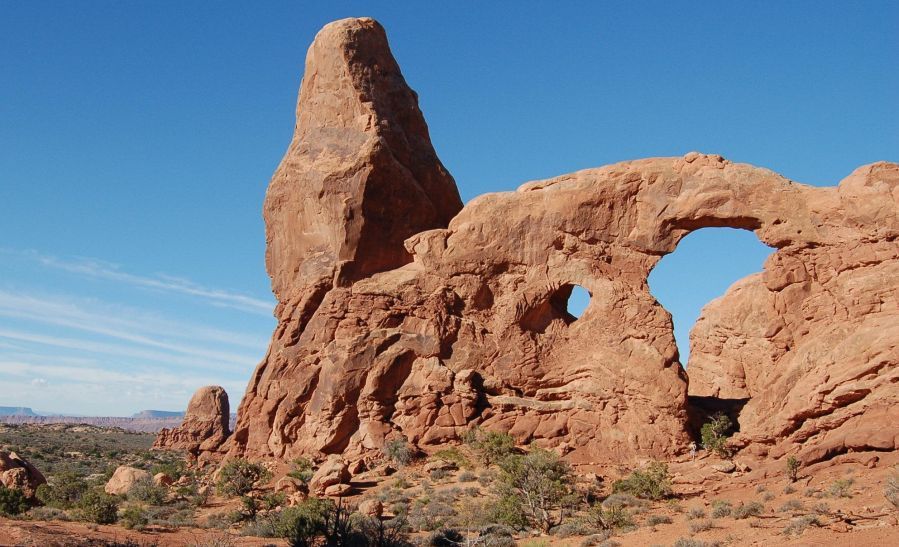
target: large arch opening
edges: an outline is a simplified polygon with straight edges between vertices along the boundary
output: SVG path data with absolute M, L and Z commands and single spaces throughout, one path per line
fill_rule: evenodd
M 674 252 L 663 257 L 649 275 L 648 283 L 651 293 L 672 316 L 674 334 L 681 362 L 689 378 L 690 333 L 700 316 L 703 307 L 711 301 L 724 295 L 730 286 L 737 281 L 762 270 L 764 262 L 774 250 L 761 242 L 753 232 L 739 229 L 714 227 L 696 230 L 681 240 Z M 748 399 L 737 400 L 708 397 L 690 397 L 689 401 L 692 427 L 696 429 L 713 413 L 720 412 L 727 413 L 737 428 L 739 414 Z

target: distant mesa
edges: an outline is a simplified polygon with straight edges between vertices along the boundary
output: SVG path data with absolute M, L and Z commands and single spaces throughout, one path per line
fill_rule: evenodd
M 182 418 L 186 412 L 182 411 L 173 411 L 151 410 L 143 410 L 132 415 L 132 418 L 137 419 L 157 419 L 178 418 Z
M 0 407 L 0 416 L 39 416 L 29 407 L 7 407 L 3 406 L 5 407 Z

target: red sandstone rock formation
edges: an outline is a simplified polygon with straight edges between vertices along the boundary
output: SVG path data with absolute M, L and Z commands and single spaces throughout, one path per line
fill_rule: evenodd
M 34 496 L 39 485 L 47 483 L 45 477 L 31 464 L 27 461 L 21 458 L 14 452 L 6 452 L 0 451 L 0 484 L 10 489 L 16 489 L 22 491 L 24 495 L 30 498 Z
M 267 264 L 276 296 L 278 324 L 267 355 L 254 374 L 240 408 L 235 433 L 219 450 L 255 458 L 342 455 L 352 460 L 376 454 L 387 438 L 401 434 L 422 449 L 457 440 L 473 424 L 508 431 L 522 441 L 559 449 L 575 461 L 604 461 L 646 456 L 664 457 L 685 450 L 690 440 L 687 430 L 688 379 L 679 362 L 669 315 L 649 293 L 646 276 L 692 230 L 716 225 L 750 230 L 776 250 L 762 274 L 743 281 L 708 309 L 694 331 L 690 394 L 750 399 L 740 417 L 741 435 L 755 446 L 774 445 L 774 456 L 802 443 L 817 456 L 854 447 L 895 449 L 899 423 L 896 419 L 897 249 L 898 166 L 882 163 L 861 168 L 835 188 L 815 188 L 795 183 L 767 170 L 699 154 L 627 162 L 522 185 L 517 191 L 480 196 L 459 212 L 458 192 L 431 148 L 423 118 L 389 51 L 383 29 L 371 19 L 349 19 L 325 26 L 310 48 L 297 109 L 296 134 L 266 196 Z M 587 288 L 593 300 L 578 321 L 564 307 L 574 284 Z
M 208 452 L 217 450 L 230 434 L 229 423 L 230 416 L 228 395 L 221 386 L 205 386 L 196 391 L 191 399 L 181 425 L 173 429 L 162 429 L 157 436 L 152 448 L 159 449 L 180 449 L 185 450 L 192 456 L 196 456 L 202 452 Z

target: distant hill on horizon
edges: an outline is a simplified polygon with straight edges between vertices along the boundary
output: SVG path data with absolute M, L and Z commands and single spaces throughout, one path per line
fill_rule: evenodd
M 29 407 L 12 407 L 0 406 L 0 416 L 39 416 Z
M 143 410 L 132 415 L 132 418 L 139 419 L 148 419 L 171 418 L 183 418 L 185 411 L 173 411 L 153 410 L 147 409 L 149 410 Z

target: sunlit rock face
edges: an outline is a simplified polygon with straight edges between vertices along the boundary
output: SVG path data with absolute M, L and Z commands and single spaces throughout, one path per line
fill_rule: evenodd
M 378 454 L 386 439 L 401 435 L 423 449 L 456 441 L 473 425 L 510 432 L 520 441 L 555 448 L 575 462 L 602 462 L 675 455 L 688 447 L 688 394 L 748 400 L 739 419 L 746 450 L 785 452 L 800 443 L 808 456 L 849 447 L 895 448 L 899 422 L 896 409 L 897 315 L 899 166 L 883 163 L 862 167 L 835 188 L 815 188 L 794 183 L 770 171 L 701 154 L 626 162 L 526 184 L 516 191 L 484 195 L 462 207 L 455 184 L 434 153 L 415 93 L 407 86 L 389 50 L 383 28 L 372 19 L 347 19 L 325 26 L 310 47 L 298 102 L 296 133 L 268 189 L 265 205 L 268 268 L 277 300 L 277 325 L 266 357 L 254 373 L 241 404 L 234 434 L 207 454 L 289 459 L 303 454 L 320 460 L 333 453 L 354 461 Z M 679 362 L 670 316 L 648 292 L 647 274 L 690 231 L 715 226 L 748 229 L 776 250 L 761 274 L 743 280 L 707 308 L 694 331 L 689 381 Z M 593 298 L 579 320 L 568 314 L 564 305 L 574 284 L 587 288 Z

